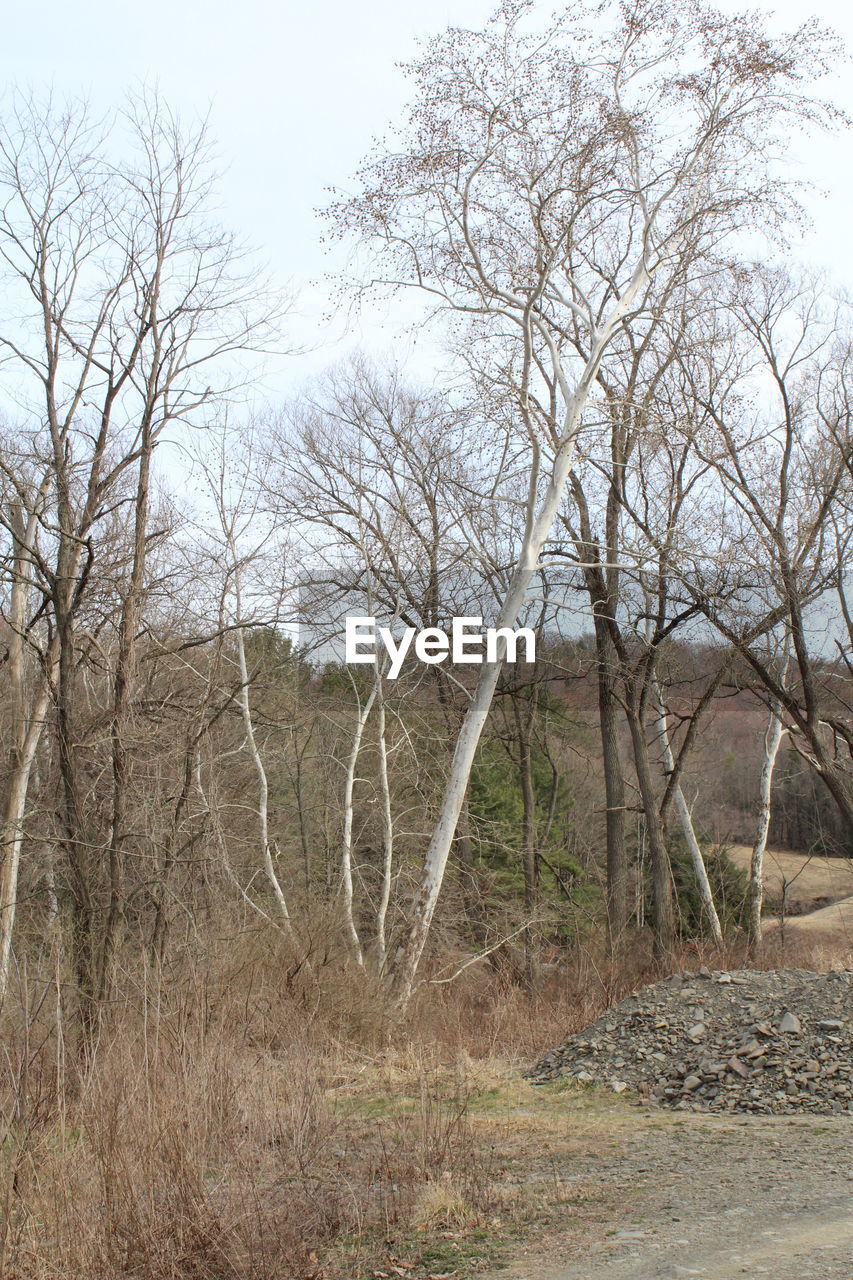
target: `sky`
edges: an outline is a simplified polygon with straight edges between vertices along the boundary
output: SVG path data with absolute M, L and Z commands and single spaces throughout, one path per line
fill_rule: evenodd
M 188 116 L 208 113 L 222 171 L 220 194 L 222 221 L 256 249 L 278 284 L 298 295 L 287 338 L 300 353 L 282 357 L 267 370 L 267 391 L 273 395 L 290 392 L 355 346 L 429 364 L 428 342 L 415 352 L 412 337 L 400 337 L 399 315 L 377 311 L 363 319 L 359 332 L 344 334 L 344 317 L 327 324 L 329 290 L 324 275 L 341 264 L 320 243 L 322 229 L 316 210 L 328 200 L 328 187 L 346 188 L 369 146 L 399 117 L 408 93 L 405 79 L 397 64 L 416 53 L 416 39 L 452 25 L 479 26 L 494 7 L 494 0 L 331 0 L 321 4 L 260 0 L 42 0 L 36 10 L 7 2 L 3 6 L 0 82 L 86 95 L 99 110 L 118 104 L 129 86 L 156 83 L 167 101 Z M 811 140 L 800 155 L 804 175 L 827 189 L 827 195 L 809 200 L 816 230 L 803 246 L 803 255 L 853 284 L 849 215 L 853 202 L 853 137 Z M 816 0 L 808 10 L 841 32 L 853 50 L 853 7 L 834 0 Z M 798 0 L 780 0 L 767 8 L 781 28 L 799 25 L 808 14 Z M 853 63 L 839 69 L 829 95 L 853 114 Z M 721 7 L 734 11 L 744 6 L 721 0 Z

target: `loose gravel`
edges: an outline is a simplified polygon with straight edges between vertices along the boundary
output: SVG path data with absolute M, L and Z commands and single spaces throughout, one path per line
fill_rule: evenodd
M 710 971 L 704 967 L 643 988 L 541 1059 L 526 1075 L 533 1085 L 568 1076 L 583 1082 L 605 1084 L 618 1093 L 633 1088 L 644 1102 L 681 1110 L 770 1113 L 853 1113 L 853 1054 L 851 1050 L 851 1015 L 853 1011 L 853 970 L 822 974 L 800 969 L 769 971 Z

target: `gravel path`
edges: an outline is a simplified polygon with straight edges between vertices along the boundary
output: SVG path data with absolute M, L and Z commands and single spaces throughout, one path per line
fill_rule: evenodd
M 501 1274 L 508 1280 L 671 1280 L 690 1275 L 722 1280 L 769 1275 L 775 1280 L 849 1280 L 853 1273 L 853 1122 L 847 1117 L 674 1115 L 635 1109 L 636 1123 L 624 1124 L 624 1111 L 619 1115 L 618 1145 L 577 1156 L 563 1176 L 584 1181 L 596 1180 L 609 1191 L 601 1221 L 578 1228 L 576 1220 L 546 1248 L 521 1258 Z
M 689 1275 L 719 1280 L 772 1276 L 774 1280 L 851 1280 L 853 1276 L 853 974 L 847 970 L 821 974 L 805 970 L 711 972 L 702 968 L 641 989 L 542 1058 L 526 1075 L 533 1085 L 574 1077 L 564 1099 L 568 1113 L 577 1116 L 576 1144 L 556 1154 L 555 1185 L 577 1189 L 547 1241 L 534 1246 L 503 1273 L 506 1280 L 672 1280 Z

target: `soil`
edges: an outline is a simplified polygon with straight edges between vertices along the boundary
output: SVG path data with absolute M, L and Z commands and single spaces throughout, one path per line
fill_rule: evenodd
M 767 850 L 764 860 L 765 897 L 771 903 L 781 903 L 783 889 L 787 884 L 787 908 L 784 927 L 798 933 L 821 935 L 830 934 L 849 943 L 853 938 L 853 860 L 846 858 L 830 858 L 790 852 Z M 746 846 L 736 845 L 728 848 L 729 855 L 740 868 L 749 870 L 752 851 Z M 780 926 L 779 918 L 769 913 L 763 920 L 766 934 Z
M 600 1145 L 583 1144 L 555 1174 L 570 1184 L 598 1188 L 599 1212 L 583 1221 L 568 1205 L 565 1222 L 499 1272 L 504 1280 L 676 1280 L 690 1275 L 722 1280 L 771 1276 L 775 1280 L 848 1280 L 853 1271 L 853 1129 L 849 1117 L 828 1116 L 815 1123 L 802 1116 L 678 1115 L 634 1107 L 632 1115 L 615 1099 L 598 1114 Z M 582 1086 L 574 1085 L 569 1096 L 583 1108 Z
M 784 927 L 799 932 L 816 933 L 828 933 L 849 941 L 853 940 L 853 895 L 804 914 L 789 915 L 786 919 Z M 780 920 L 770 917 L 764 921 L 765 932 L 769 934 L 770 929 L 780 927 Z

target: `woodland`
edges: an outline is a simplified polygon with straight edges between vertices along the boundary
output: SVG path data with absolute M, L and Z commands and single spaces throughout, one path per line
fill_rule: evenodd
M 725 16 L 697 0 L 575 6 L 549 23 L 540 6 L 508 0 L 481 31 L 452 28 L 421 46 L 406 118 L 323 212 L 323 235 L 359 250 L 339 305 L 413 292 L 447 354 L 429 379 L 367 352 L 335 365 L 285 402 L 259 405 L 252 379 L 271 351 L 299 363 L 292 299 L 265 276 L 233 231 L 218 224 L 212 139 L 146 89 L 104 119 L 36 90 L 6 95 L 0 117 L 0 714 L 2 718 L 0 913 L 0 1277 L 361 1276 L 379 1235 L 455 1221 L 450 1182 L 485 1206 L 458 1062 L 529 1056 L 643 980 L 684 964 L 777 963 L 763 870 L 768 847 L 841 860 L 853 857 L 853 317 L 840 285 L 814 276 L 795 257 L 803 195 L 784 164 L 790 140 L 848 126 L 818 89 L 840 46 L 814 22 L 781 35 L 756 16 Z M 459 616 L 535 632 L 535 661 L 484 661 L 353 665 L 342 660 L 345 619 L 368 615 L 392 630 L 450 627 Z M 380 1132 L 369 1107 L 396 1088 L 416 1100 Z M 328 1094 L 365 1069 L 376 1092 L 342 1109 Z M 727 855 L 733 844 L 751 851 L 745 871 Z

